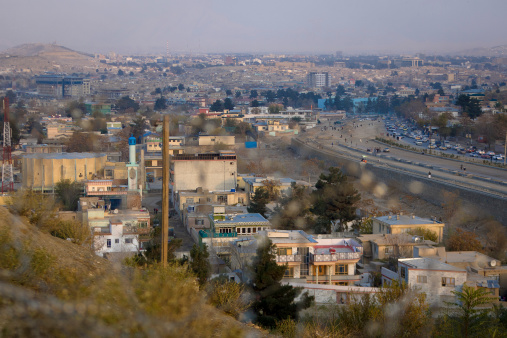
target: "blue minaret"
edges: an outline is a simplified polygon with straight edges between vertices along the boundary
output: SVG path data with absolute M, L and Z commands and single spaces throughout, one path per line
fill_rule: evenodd
M 128 139 L 129 147 L 129 163 L 126 165 L 128 169 L 128 191 L 138 191 L 139 187 L 138 186 L 138 179 L 137 174 L 138 166 L 136 162 L 136 138 L 132 136 Z
M 136 164 L 136 142 L 136 138 L 132 136 L 128 139 L 129 147 L 129 164 Z

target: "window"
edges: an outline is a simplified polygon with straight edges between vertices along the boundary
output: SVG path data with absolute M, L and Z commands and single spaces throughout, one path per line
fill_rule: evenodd
M 454 287 L 455 285 L 455 278 L 446 277 L 442 277 L 442 286 L 444 287 L 448 286 L 449 287 Z
M 285 271 L 284 278 L 293 278 L 294 276 L 294 267 L 290 267 Z
M 148 224 L 148 222 L 140 222 L 138 223 L 140 228 L 147 228 Z
M 111 239 L 107 239 L 107 248 L 111 248 Z
M 253 227 L 255 228 L 252 228 L 254 234 L 255 233 L 257 232 L 257 228 Z
M 406 279 L 406 268 L 404 267 L 400 267 L 400 275 L 402 279 Z
M 227 204 L 227 195 L 218 195 L 217 198 L 217 202 L 219 203 L 223 203 Z
M 192 198 L 187 198 L 186 201 L 187 204 L 191 204 L 194 203 L 194 199 Z
M 419 276 L 421 275 L 417 276 L 417 283 L 427 283 L 427 276 Z
M 389 247 L 385 247 L 384 252 L 385 254 L 389 254 L 390 250 L 390 248 Z
M 325 274 L 325 270 L 326 272 L 325 266 L 321 266 L 323 265 L 319 266 L 313 266 L 313 275 L 317 275 L 318 274 L 320 276 L 324 276 Z
M 338 264 L 336 265 L 335 266 L 335 274 L 338 275 L 347 275 L 348 273 L 348 264 Z
M 128 244 L 132 244 L 133 240 L 132 238 L 125 238 L 125 243 Z
M 241 197 L 238 198 L 238 203 L 240 204 L 244 204 L 244 199 Z
M 195 225 L 204 225 L 204 220 L 202 219 L 196 219 L 195 221 Z
M 278 248 L 278 255 L 292 255 L 292 248 Z
M 210 203 L 211 202 L 211 198 L 209 197 L 207 197 L 207 202 Z
M 115 239 L 115 244 L 119 244 L 119 239 Z

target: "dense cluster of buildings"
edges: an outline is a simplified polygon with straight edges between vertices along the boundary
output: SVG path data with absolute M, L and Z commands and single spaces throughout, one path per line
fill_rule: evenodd
M 507 269 L 500 261 L 476 252 L 447 252 L 436 244 L 442 242 L 445 224 L 413 215 L 390 215 L 373 218 L 372 234 L 345 233 L 324 235 L 309 234 L 304 231 L 274 229 L 268 218 L 246 211 L 255 191 L 269 182 L 280 195 L 290 194 L 292 184 L 310 185 L 294 179 L 252 175 L 238 172 L 239 155 L 232 149 L 237 141 L 233 133 L 221 134 L 195 131 L 195 119 L 203 118 L 227 129 L 233 125 L 246 124 L 253 131 L 245 136 L 244 148 L 256 147 L 258 135 L 278 136 L 295 135 L 318 124 L 321 118 L 340 120 L 348 113 L 376 113 L 365 108 L 384 97 L 404 97 L 431 94 L 427 107 L 445 113 L 456 109 L 450 96 L 462 92 L 480 100 L 489 83 L 502 80 L 501 76 L 488 71 L 479 72 L 465 64 L 458 67 L 431 62 L 429 66 L 420 58 L 380 59 L 380 69 L 346 67 L 346 61 L 337 61 L 332 65 L 319 65 L 313 60 L 295 58 L 289 61 L 273 56 L 244 58 L 211 56 L 186 60 L 168 60 L 164 58 L 143 61 L 131 59 L 121 67 L 121 57 L 97 56 L 107 71 L 107 77 L 101 69 L 91 75 L 42 74 L 32 79 L 36 88 L 31 97 L 33 104 L 27 114 L 42 126 L 44 145 L 38 144 L 32 135 L 25 135 L 15 155 L 19 162 L 19 180 L 23 188 L 49 194 L 54 193 L 56 185 L 63 180 L 82 183 L 84 188 L 77 211 L 62 213 L 64 217 L 78 220 L 91 229 L 96 254 L 113 259 L 145 251 L 153 229 L 156 210 L 148 210 L 143 203 L 144 194 L 161 192 L 162 164 L 161 122 L 145 118 L 141 137 L 128 138 L 128 149 L 114 149 L 98 153 L 64 151 L 65 141 L 77 131 L 101 135 L 110 144 L 118 143 L 125 126 L 133 124 L 133 112 L 120 114 L 117 100 L 126 96 L 141 106 L 146 116 L 160 99 L 170 106 L 161 112 L 180 110 L 188 118 L 177 125 L 178 134 L 169 138 L 170 169 L 170 195 L 173 213 L 196 244 L 208 246 L 215 273 L 232 273 L 244 280 L 249 278 L 245 268 L 253 261 L 258 247 L 269 240 L 274 244 L 277 264 L 286 266 L 284 282 L 311 288 L 329 302 L 347 302 L 352 294 L 376 292 L 375 276 L 380 275 L 383 285 L 399 281 L 424 291 L 432 304 L 441 305 L 453 298 L 453 291 L 467 284 L 486 289 L 494 296 L 507 296 Z M 340 86 L 353 103 L 348 112 L 328 107 L 325 103 L 336 99 L 336 86 Z M 277 97 L 274 92 L 296 87 L 298 94 L 315 93 L 319 99 L 301 103 L 294 97 Z M 80 114 L 63 114 L 62 101 L 79 100 Z M 233 100 L 235 108 L 212 112 L 209 107 L 215 100 Z M 83 121 L 89 124 L 98 116 L 107 120 L 102 130 L 84 131 Z M 436 234 L 436 242 L 408 233 L 421 228 Z M 481 99 L 483 111 L 502 112 L 505 107 Z M 199 72 L 197 65 L 216 65 L 217 73 L 211 78 L 207 72 Z M 476 91 L 463 91 L 473 80 L 480 85 Z M 186 69 L 186 75 L 178 78 L 174 68 Z M 438 93 L 434 84 L 437 80 L 444 93 Z M 43 114 L 52 101 L 54 111 Z M 128 152 L 128 160 L 121 160 L 122 152 Z M 389 263 L 392 257 L 397 258 L 397 265 Z

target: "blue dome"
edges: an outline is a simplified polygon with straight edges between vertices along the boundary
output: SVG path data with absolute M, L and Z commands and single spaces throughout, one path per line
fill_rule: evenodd
M 129 146 L 130 145 L 136 145 L 136 138 L 132 136 L 128 139 Z

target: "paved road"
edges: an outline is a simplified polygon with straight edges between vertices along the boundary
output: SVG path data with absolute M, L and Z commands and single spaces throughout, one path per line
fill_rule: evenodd
M 457 184 L 507 197 L 507 186 L 493 181 L 482 180 L 478 177 L 489 178 L 507 183 L 507 171 L 503 169 L 464 162 L 420 154 L 398 149 L 392 149 L 390 153 L 382 153 L 377 157 L 367 153 L 369 162 L 378 165 L 389 166 L 398 170 L 408 170 L 426 177 L 430 170 L 434 179 L 440 179 Z M 348 121 L 343 127 L 336 130 L 317 128 L 299 136 L 313 144 L 317 144 L 330 151 L 339 153 L 345 156 L 350 156 L 359 161 L 361 156 L 365 154 L 367 148 L 379 147 L 384 148 L 375 142 L 374 138 L 377 133 L 385 131 L 383 122 L 371 121 L 356 122 Z M 461 162 L 466 168 L 466 172 L 460 170 Z M 403 162 L 396 160 L 403 158 Z

